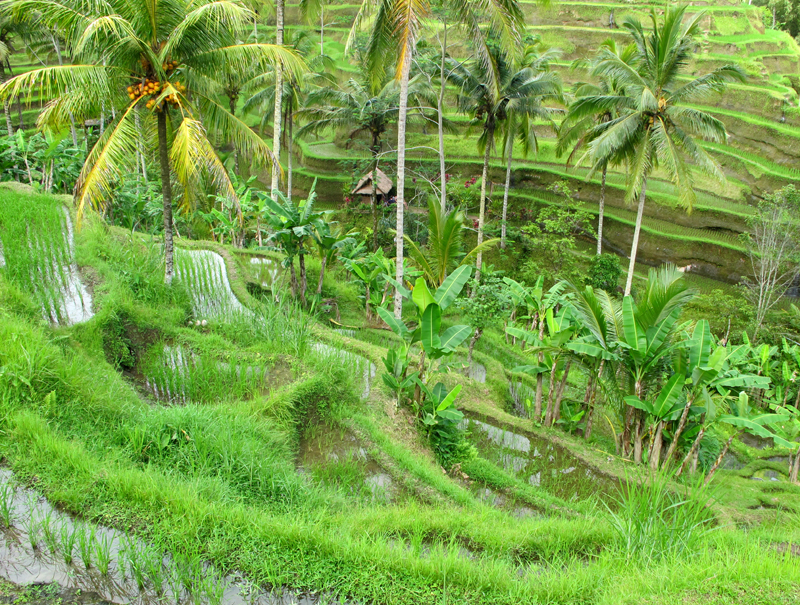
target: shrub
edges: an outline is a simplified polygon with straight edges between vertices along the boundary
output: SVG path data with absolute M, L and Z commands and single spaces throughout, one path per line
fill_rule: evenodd
M 606 253 L 601 255 L 595 255 L 590 262 L 586 283 L 596 289 L 604 290 L 612 294 L 617 292 L 619 279 L 622 273 L 619 257 L 613 254 Z

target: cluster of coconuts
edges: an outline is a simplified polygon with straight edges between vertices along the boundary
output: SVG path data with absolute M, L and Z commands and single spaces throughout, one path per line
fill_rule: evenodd
M 155 108 L 159 111 L 163 108 L 160 105 L 156 107 L 156 95 L 165 88 L 168 82 L 162 82 L 146 77 L 143 83 L 138 83 L 127 87 L 128 96 L 132 100 L 148 95 L 154 97 L 147 101 L 146 106 L 149 110 Z M 166 71 L 168 76 L 172 72 L 178 67 L 179 63 L 176 61 L 169 61 L 162 64 L 162 68 Z M 179 103 L 176 94 L 170 94 L 165 99 L 165 101 L 177 107 Z M 184 85 L 177 81 L 169 84 L 179 92 L 183 93 L 187 90 Z

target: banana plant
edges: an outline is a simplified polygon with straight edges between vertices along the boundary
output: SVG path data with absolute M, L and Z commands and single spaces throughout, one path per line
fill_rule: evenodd
M 422 345 L 417 380 L 424 382 L 426 358 L 431 362 L 455 351 L 471 333 L 471 327 L 466 325 L 454 325 L 442 332 L 441 327 L 442 312 L 448 308 L 461 293 L 471 275 L 471 267 L 464 265 L 454 270 L 435 291 L 431 294 L 424 277 L 418 277 L 411 291 L 391 278 L 387 278 L 397 289 L 403 298 L 413 301 L 416 312 L 417 326 L 413 330 L 383 307 L 378 307 L 378 313 L 391 330 L 403 340 L 404 346 L 398 350 L 391 349 L 384 361 L 387 370 L 384 381 L 396 391 L 405 383 L 411 349 L 416 344 Z M 425 393 L 421 390 L 420 395 Z
M 530 330 L 535 329 L 538 322 L 539 314 L 542 305 L 543 297 L 543 287 L 544 277 L 540 275 L 533 287 L 528 287 L 508 277 L 504 277 L 503 280 L 509 287 L 509 291 L 511 295 L 513 308 L 509 320 L 513 323 L 520 320 Z M 506 342 L 508 343 L 508 333 L 506 333 Z M 516 344 L 516 338 L 513 343 Z
M 587 371 L 588 377 L 584 404 L 586 411 L 586 421 L 584 427 L 584 439 L 591 439 L 594 410 L 598 384 L 601 380 L 606 366 L 619 361 L 617 334 L 617 326 L 620 322 L 621 308 L 618 302 L 603 290 L 595 291 L 590 285 L 581 291 L 572 286 L 575 296 L 573 300 L 573 309 L 581 329 L 576 338 L 566 344 Z
M 672 337 L 676 330 L 681 309 L 693 296 L 682 281 L 682 275 L 674 265 L 667 265 L 650 270 L 647 284 L 638 301 L 629 295 L 623 298 L 621 313 L 621 324 L 616 326 L 621 365 L 633 388 L 631 395 L 643 400 L 646 385 L 657 380 L 660 374 L 662 360 L 667 359 L 678 349 L 686 345 L 683 341 L 673 341 Z M 626 406 L 622 439 L 622 454 L 627 457 L 630 453 L 631 437 L 633 431 L 633 458 L 638 463 L 642 461 L 644 429 L 644 415 L 631 405 Z
M 575 335 L 577 327 L 572 321 L 572 313 L 570 305 L 563 305 L 556 314 L 553 307 L 549 307 L 544 311 L 543 330 L 536 332 L 510 326 L 506 331 L 511 335 L 522 340 L 533 347 L 532 352 L 538 354 L 538 364 L 515 367 L 513 371 L 526 373 L 537 378 L 537 399 L 534 409 L 534 420 L 540 423 L 542 414 L 540 392 L 539 388 L 544 374 L 549 371 L 550 375 L 547 406 L 545 411 L 544 426 L 552 426 L 559 418 L 560 406 L 572 362 L 569 349 L 564 345 Z
M 730 425 L 735 428 L 706 477 L 705 484 L 709 483 L 718 469 L 733 440 L 745 432 L 765 438 L 771 438 L 775 444 L 792 450 L 796 445 L 784 439 L 766 427 L 786 420 L 790 417 L 784 413 L 770 413 L 751 407 L 747 392 L 741 391 L 739 395 L 729 407 L 729 413 L 721 415 L 717 418 L 717 422 Z
M 641 399 L 635 395 L 631 395 L 624 398 L 626 404 L 632 407 L 643 411 L 655 419 L 655 430 L 650 449 L 649 464 L 652 470 L 657 471 L 659 466 L 664 426 L 683 406 L 681 399 L 684 395 L 684 385 L 686 378 L 682 373 L 674 373 L 661 390 L 657 398 L 652 402 Z
M 692 450 L 696 449 L 705 432 L 704 416 L 710 413 L 710 418 L 714 418 L 717 405 L 716 401 L 728 397 L 732 390 L 749 389 L 763 390 L 769 387 L 769 378 L 741 371 L 745 367 L 750 348 L 746 345 L 715 345 L 709 323 L 706 319 L 696 323 L 691 336 L 685 336 L 684 341 L 688 344 L 682 349 L 678 350 L 674 360 L 674 371 L 686 376 L 686 402 L 672 437 L 671 443 L 666 456 L 667 461 L 671 460 L 678 446 L 680 438 L 688 423 L 694 407 L 695 417 L 699 416 L 701 428 L 697 434 Z
M 552 342 L 552 333 L 548 335 L 549 341 L 545 341 L 545 333 L 548 327 L 546 317 L 548 309 L 552 311 L 557 307 L 562 307 L 567 302 L 568 298 L 565 292 L 568 287 L 568 283 L 564 281 L 554 284 L 545 294 L 542 290 L 543 278 L 541 275 L 533 288 L 527 289 L 513 280 L 503 279 L 513 289 L 517 290 L 527 306 L 533 311 L 536 321 L 531 323 L 530 328 L 515 326 L 506 326 L 506 333 L 514 338 L 514 342 L 521 338 L 523 350 L 527 344 L 538 347 L 537 364 L 519 367 L 519 371 L 524 372 L 536 377 L 536 386 L 533 416 L 536 422 L 540 422 L 542 417 L 543 387 L 544 372 L 551 371 L 552 378 L 553 360 L 552 356 L 548 352 L 548 347 Z
M 385 256 L 382 248 L 378 248 L 377 252 L 372 252 L 354 261 L 343 259 L 345 266 L 363 284 L 365 291 L 364 295 L 366 316 L 367 320 L 372 320 L 374 316 L 374 309 L 380 309 L 386 301 L 389 284 L 387 280 L 393 272 L 393 261 Z
M 780 405 L 773 404 L 771 407 L 774 412 L 785 418 L 771 427 L 777 436 L 793 445 L 789 458 L 789 480 L 793 483 L 798 483 L 798 473 L 800 470 L 800 443 L 797 442 L 800 437 L 800 409 L 793 405 Z

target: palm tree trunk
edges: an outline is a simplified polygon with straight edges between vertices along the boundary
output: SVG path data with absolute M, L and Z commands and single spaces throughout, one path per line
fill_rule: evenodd
M 328 259 L 328 254 L 323 254 L 322 259 L 320 273 L 318 284 L 316 292 L 317 296 L 321 296 L 323 285 L 324 276 Z
M 798 472 L 800 469 L 800 450 L 795 454 L 794 463 L 790 472 L 790 482 L 794 483 L 798 483 Z
M 275 102 L 273 116 L 273 151 L 274 161 L 271 173 L 271 191 L 273 195 L 279 189 L 281 136 L 282 97 L 283 85 L 283 74 L 280 64 L 276 64 L 275 81 Z M 284 0 L 276 0 L 276 44 L 282 47 L 284 39 Z
M 443 32 L 442 51 L 440 67 L 440 87 L 437 110 L 438 114 L 439 160 L 440 160 L 440 201 L 442 213 L 445 214 L 446 204 L 446 174 L 444 144 L 443 119 L 443 105 L 445 93 L 445 62 L 447 46 L 447 21 L 446 16 L 443 19 Z
M 290 203 L 292 198 L 293 176 L 293 106 L 292 99 L 290 99 L 287 115 L 287 198 Z
M 711 480 L 721 464 L 723 459 L 727 452 L 732 442 L 740 433 L 740 431 L 732 434 L 727 441 L 725 445 L 712 466 L 708 473 L 705 480 L 704 485 L 708 485 Z
M 404 272 L 403 264 L 404 248 L 403 234 L 404 230 L 404 203 L 406 128 L 409 87 L 409 79 L 412 56 L 412 46 L 410 42 L 406 46 L 401 69 L 400 93 L 398 123 L 397 166 L 397 184 L 396 207 L 397 216 L 396 225 L 396 281 L 402 285 Z M 396 289 L 394 299 L 394 315 L 399 320 L 402 316 L 402 298 L 400 292 Z
M 157 129 L 162 186 L 164 231 L 165 265 L 165 282 L 170 285 L 174 276 L 173 243 L 172 192 L 170 178 L 170 171 L 167 144 L 167 122 L 166 107 L 157 112 Z
M 692 446 L 689 451 L 684 458 L 681 465 L 675 475 L 676 478 L 681 476 L 685 468 L 693 458 L 698 449 L 703 437 L 705 432 L 705 428 L 701 428 Z
M 494 132 L 494 127 L 490 124 L 487 130 L 486 145 L 484 156 L 481 187 L 480 202 L 478 225 L 477 245 L 479 246 L 483 243 L 486 197 L 486 189 L 488 178 L 489 163 Z M 476 282 L 480 282 L 480 278 L 482 262 L 482 252 L 479 251 L 476 259 Z
M 631 250 L 629 268 L 626 283 L 625 292 L 625 296 L 630 295 L 633 277 L 641 227 L 646 194 L 646 189 L 647 177 L 643 179 L 639 197 L 637 215 L 632 245 Z
M 511 167 L 513 151 L 513 138 L 510 136 L 507 145 L 508 150 L 507 155 L 507 166 L 503 200 L 502 215 L 501 238 L 500 247 L 504 249 L 506 247 L 507 221 L 508 198 L 509 194 L 511 173 Z
M 373 166 L 371 180 L 371 205 L 373 224 L 372 249 L 373 252 L 377 251 L 378 212 L 377 207 L 377 187 L 378 155 L 380 150 L 379 135 L 373 131 L 372 140 Z
M 591 438 L 593 423 L 594 411 L 598 384 L 604 368 L 605 360 L 601 360 L 601 362 L 596 377 L 594 377 L 591 395 L 587 412 L 587 417 L 584 432 L 584 438 L 587 442 Z
M 604 205 L 606 188 L 607 170 L 607 165 L 604 165 L 602 170 L 600 199 L 599 204 L 598 224 L 597 245 L 597 254 L 599 257 L 602 253 L 603 223 L 604 217 Z
M 237 176 L 241 175 L 240 174 L 239 153 L 235 142 L 232 143 L 233 148 L 234 166 L 234 171 Z M 232 116 L 235 116 L 237 97 L 233 94 L 229 94 L 229 109 Z

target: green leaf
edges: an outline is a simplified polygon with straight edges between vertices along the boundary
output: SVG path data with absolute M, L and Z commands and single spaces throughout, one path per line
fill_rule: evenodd
M 710 350 L 712 337 L 709 322 L 706 320 L 701 320 L 697 322 L 691 337 L 689 349 L 689 362 L 691 366 L 698 367 L 707 367 L 710 354 Z
M 377 311 L 383 321 L 388 325 L 393 332 L 405 340 L 409 333 L 408 329 L 403 322 L 394 317 L 393 313 L 382 307 L 378 307 Z
M 436 304 L 436 301 L 428 289 L 425 279 L 423 277 L 419 277 L 416 281 L 412 293 L 412 300 L 417 306 L 420 314 L 422 315 L 430 304 Z
M 633 298 L 630 296 L 624 296 L 622 309 L 623 313 L 623 327 L 625 342 L 632 348 L 641 352 L 639 344 L 639 340 L 642 335 L 635 316 Z
M 441 348 L 441 342 L 439 334 L 441 323 L 441 312 L 437 304 L 434 302 L 427 305 L 422 315 L 421 328 L 421 339 L 424 350 L 429 355 L 437 349 Z
M 471 276 L 472 266 L 462 265 L 453 271 L 436 291 L 433 297 L 443 311 L 458 297 Z
M 404 298 L 408 300 L 412 298 L 411 292 L 403 285 L 397 281 L 393 278 L 387 275 L 385 278 L 400 294 Z
M 458 384 L 451 390 L 436 408 L 437 412 L 441 412 L 453 405 L 456 398 L 462 389 L 462 385 Z
M 457 325 L 449 328 L 442 334 L 440 348 L 447 352 L 452 352 L 468 338 L 472 331 L 471 326 L 461 325 Z
M 662 389 L 653 407 L 653 415 L 661 419 L 666 418 L 672 410 L 683 391 L 685 380 L 685 375 L 676 372 Z
M 653 408 L 649 402 L 643 401 L 637 397 L 632 395 L 624 398 L 625 403 L 630 406 L 644 411 L 650 414 L 654 414 Z
M 578 354 L 588 356 L 594 358 L 600 358 L 610 360 L 616 357 L 599 344 L 582 341 L 572 341 L 565 345 L 566 348 Z

